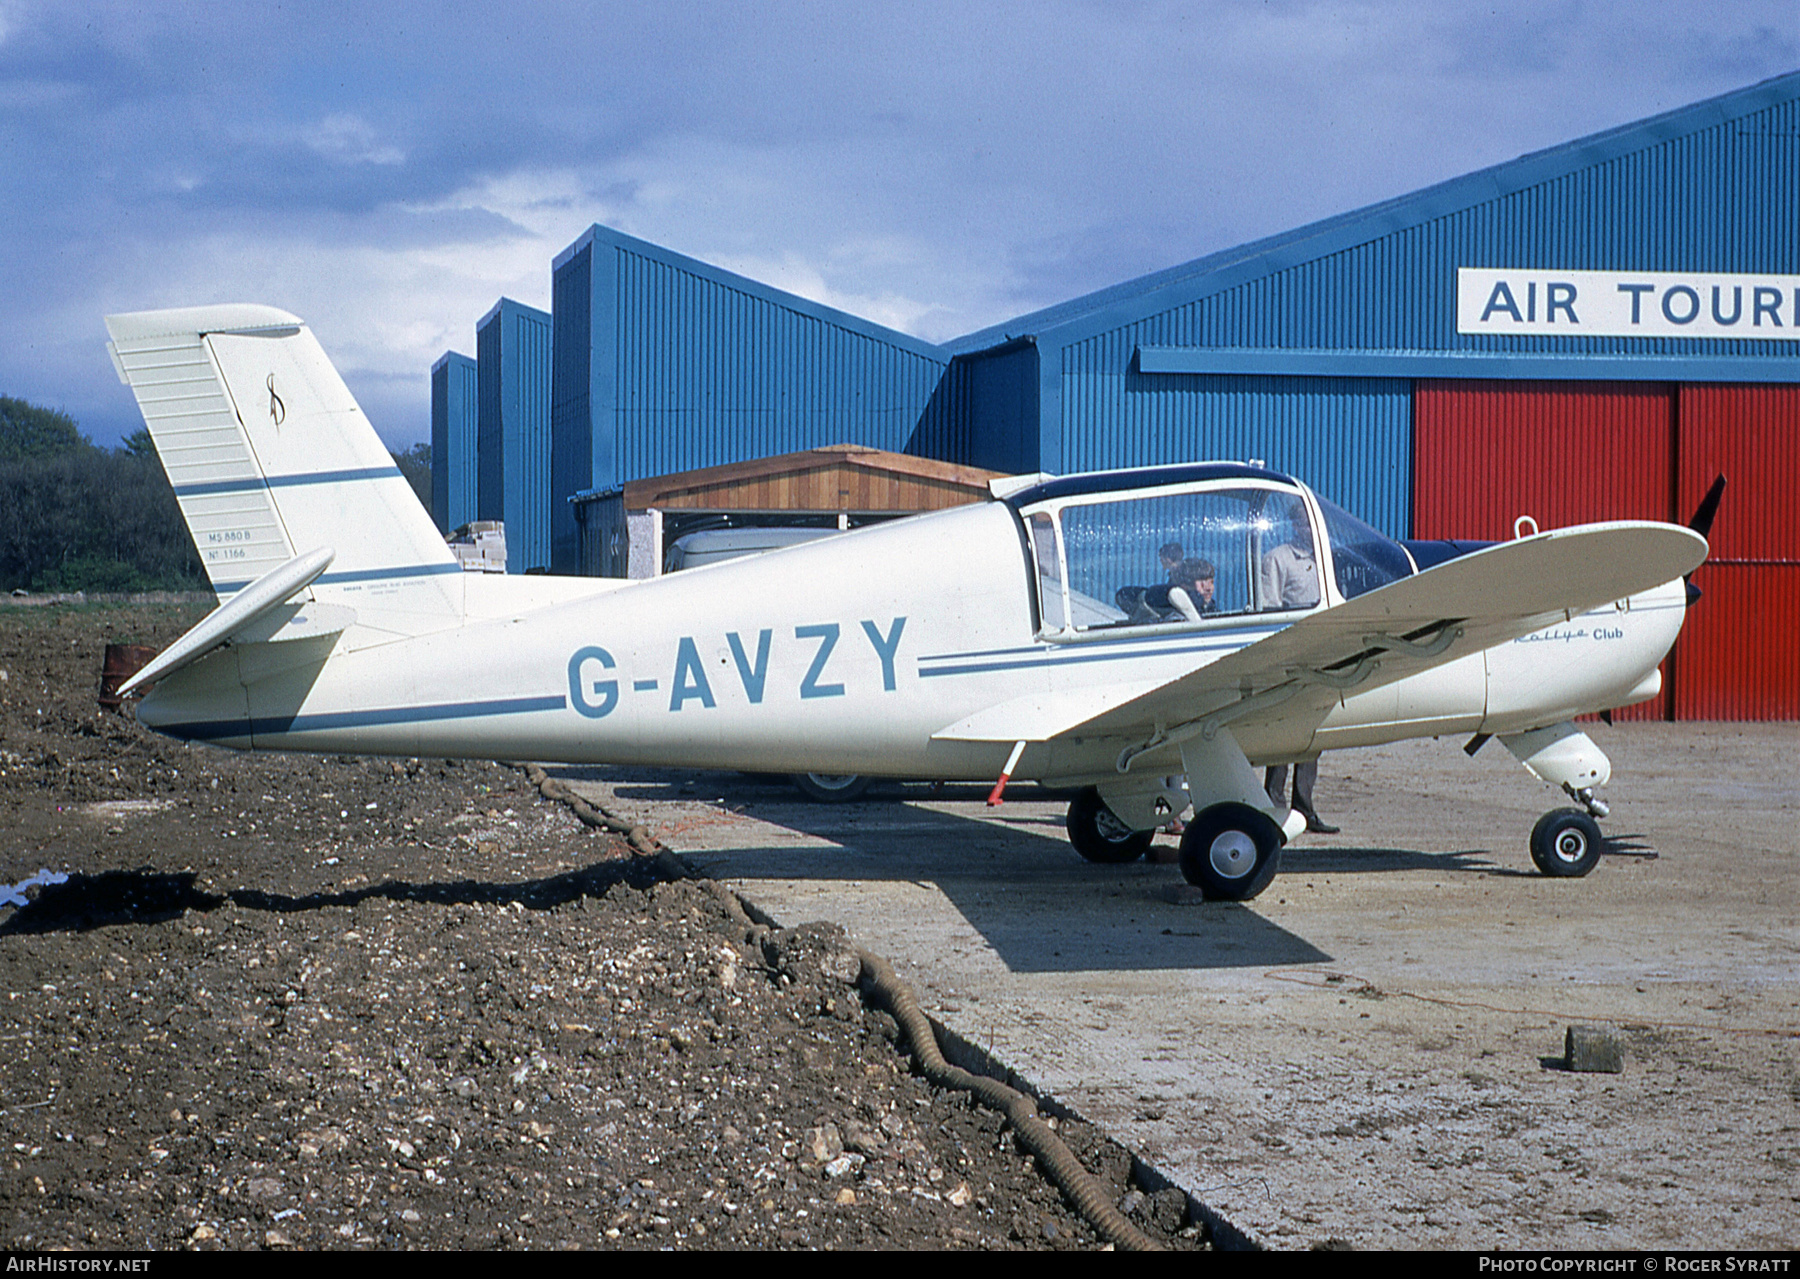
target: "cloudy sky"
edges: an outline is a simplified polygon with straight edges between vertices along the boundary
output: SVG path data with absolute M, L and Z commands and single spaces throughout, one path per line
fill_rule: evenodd
M 104 353 L 103 313 L 230 300 L 274 303 L 307 318 L 391 446 L 428 435 L 428 365 L 447 348 L 473 353 L 473 324 L 502 294 L 548 309 L 550 259 L 596 221 L 935 341 L 1112 283 L 1800 67 L 1798 0 L 1407 0 L 1154 3 L 1149 0 L 1033 0 L 1029 3 L 479 3 L 163 3 L 158 0 L 0 0 L 0 392 L 63 408 L 106 444 L 140 424 Z

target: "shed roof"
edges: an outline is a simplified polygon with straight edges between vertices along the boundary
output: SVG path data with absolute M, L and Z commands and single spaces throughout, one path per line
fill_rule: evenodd
M 1002 473 L 844 443 L 632 481 L 621 486 L 625 509 L 748 510 L 831 512 L 911 512 L 940 509 L 987 499 L 989 481 Z

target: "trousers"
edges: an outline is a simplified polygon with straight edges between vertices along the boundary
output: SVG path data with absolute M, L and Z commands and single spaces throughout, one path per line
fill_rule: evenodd
M 1314 813 L 1313 792 L 1318 773 L 1318 761 L 1314 760 L 1300 763 L 1294 766 L 1292 807 L 1303 814 Z M 1265 788 L 1272 802 L 1279 807 L 1285 805 L 1284 794 L 1287 785 L 1288 765 L 1270 766 L 1265 772 Z

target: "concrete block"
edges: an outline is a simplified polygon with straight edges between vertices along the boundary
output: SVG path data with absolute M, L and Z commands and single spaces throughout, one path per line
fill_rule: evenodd
M 1623 1065 L 1623 1045 L 1618 1035 L 1604 1029 L 1586 1026 L 1569 1026 L 1565 1038 L 1565 1068 L 1573 1072 L 1621 1073 Z

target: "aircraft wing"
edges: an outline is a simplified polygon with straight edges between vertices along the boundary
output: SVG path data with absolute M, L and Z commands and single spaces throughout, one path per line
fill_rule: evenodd
M 1646 522 L 1614 522 L 1555 530 L 1473 552 L 1297 621 L 1277 632 L 1162 683 L 1118 684 L 1034 696 L 987 708 L 933 735 L 954 740 L 1043 741 L 1078 733 L 1085 736 L 1134 735 L 1152 727 L 1176 725 L 1267 693 L 1269 707 L 1290 715 L 1300 709 L 1283 692 L 1313 703 L 1321 716 L 1342 689 L 1366 690 L 1466 656 L 1687 574 L 1705 560 L 1706 539 L 1680 526 Z

